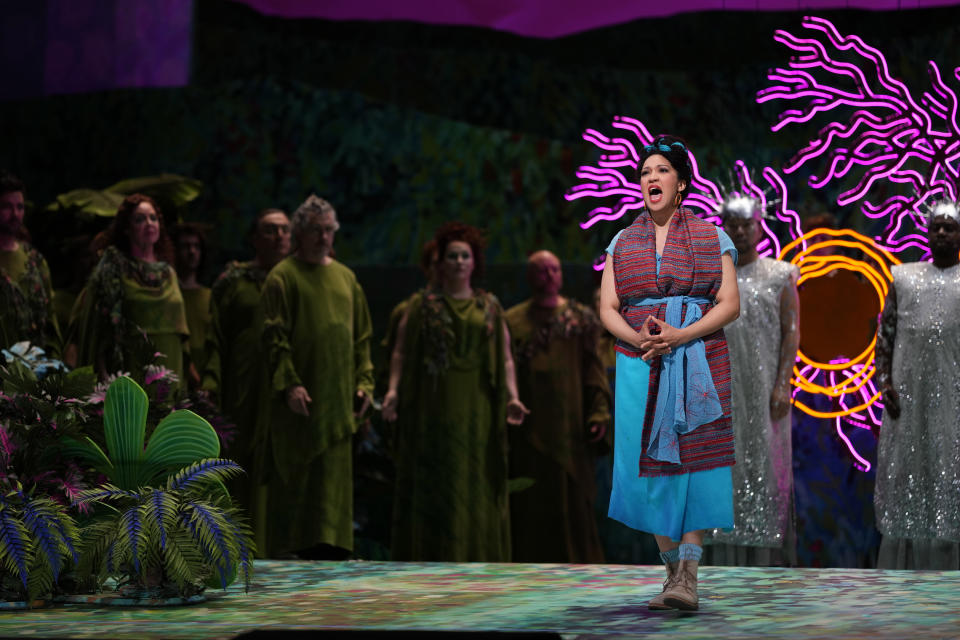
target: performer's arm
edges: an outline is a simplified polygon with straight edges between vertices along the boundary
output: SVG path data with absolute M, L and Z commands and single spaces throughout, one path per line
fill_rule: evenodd
M 397 420 L 398 398 L 398 389 L 401 379 L 404 360 L 404 351 L 409 311 L 409 306 L 401 317 L 396 330 L 396 338 L 391 356 L 388 389 L 382 403 L 382 415 L 386 421 L 391 422 Z
M 790 380 L 799 346 L 800 335 L 799 330 L 799 304 L 794 271 L 780 294 L 780 320 L 781 338 L 778 369 L 770 402 L 770 412 L 772 420 L 779 420 L 785 417 L 789 413 L 790 401 Z
M 263 307 L 264 321 L 263 339 L 271 374 L 270 382 L 274 392 L 283 393 L 288 406 L 293 413 L 304 416 L 309 416 L 309 405 L 312 399 L 303 384 L 293 364 L 290 336 L 290 316 L 284 284 L 280 279 L 271 275 L 267 278 L 262 291 L 261 303 Z
M 515 364 L 512 354 L 512 348 L 510 332 L 506 322 L 503 320 L 503 346 L 505 366 L 505 383 L 508 395 L 507 410 L 507 422 L 512 425 L 518 425 L 522 424 L 525 415 L 531 413 L 519 399 L 518 395 Z
M 883 397 L 885 411 L 894 419 L 899 418 L 901 410 L 898 395 L 893 385 L 892 378 L 892 362 L 897 326 L 897 301 L 895 288 L 891 285 L 888 295 L 885 302 L 878 330 L 875 353 L 875 362 L 878 385 Z

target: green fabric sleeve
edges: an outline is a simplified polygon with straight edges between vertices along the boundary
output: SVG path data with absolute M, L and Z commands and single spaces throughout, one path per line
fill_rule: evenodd
M 291 351 L 290 335 L 291 331 L 291 311 L 283 280 L 275 274 L 270 274 L 264 284 L 262 299 L 264 319 L 263 344 L 271 374 L 270 376 L 271 386 L 274 392 L 281 393 L 294 386 L 299 386 L 303 384 L 294 366 Z
M 362 287 L 355 280 L 353 290 L 354 311 L 353 315 L 354 323 L 353 331 L 354 337 L 354 356 L 356 388 L 364 392 L 372 399 L 374 391 L 374 369 L 370 355 L 370 344 L 372 337 L 372 323 L 368 305 Z

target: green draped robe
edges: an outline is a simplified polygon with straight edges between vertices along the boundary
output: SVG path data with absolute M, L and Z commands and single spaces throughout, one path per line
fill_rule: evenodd
M 392 556 L 394 560 L 447 561 L 510 561 L 509 511 L 507 497 L 506 402 L 503 311 L 493 295 L 478 291 L 473 298 L 458 300 L 436 293 L 420 293 L 409 299 L 404 340 L 404 364 L 398 392 L 398 417 L 396 437 L 396 496 L 393 515 Z
M 183 298 L 174 269 L 165 262 L 147 262 L 126 256 L 111 246 L 105 252 L 75 304 L 70 333 L 78 348 L 79 364 L 106 367 L 106 373 L 127 372 L 142 383 L 146 365 L 155 363 L 155 353 L 161 353 L 160 364 L 172 370 L 183 383 L 184 377 L 184 350 L 188 348 L 189 335 Z
M 53 292 L 49 270 L 46 261 L 38 251 L 27 243 L 21 241 L 16 249 L 9 251 L 0 251 L 0 347 L 5 349 L 20 341 L 28 341 L 47 350 L 48 355 L 58 356 L 60 348 L 60 336 L 59 325 L 53 309 Z
M 261 403 L 268 400 L 267 377 L 262 355 L 263 313 L 260 294 L 268 272 L 253 262 L 231 262 L 210 290 L 209 323 L 205 345 L 206 363 L 202 372 L 202 389 L 213 392 L 222 410 L 236 426 L 236 439 L 227 446 L 224 454 L 241 465 L 247 473 L 230 482 L 231 495 L 248 511 L 259 554 L 266 554 L 266 537 L 265 494 L 261 480 L 261 469 L 254 454 Z
M 206 348 L 206 338 L 210 328 L 211 321 L 210 310 L 211 288 L 205 287 L 198 287 L 189 289 L 180 288 L 184 301 L 187 323 L 189 331 L 189 348 L 190 358 L 199 375 L 205 370 L 207 357 Z
M 266 278 L 262 295 L 264 320 L 263 343 L 268 368 L 270 397 L 265 418 L 268 493 L 267 540 L 269 556 L 327 544 L 347 549 L 353 549 L 353 519 L 352 436 L 357 426 L 353 414 L 356 391 L 361 390 L 373 396 L 373 367 L 370 359 L 371 319 L 364 293 L 351 269 L 336 261 L 326 264 L 309 264 L 292 255 L 275 266 Z M 286 390 L 298 385 L 304 386 L 312 400 L 307 418 L 293 413 L 286 403 Z
M 610 426 L 610 394 L 606 373 L 596 350 L 600 323 L 591 309 L 571 299 L 552 309 L 539 307 L 529 300 L 507 310 L 506 316 L 514 346 L 519 397 L 531 411 L 522 425 L 510 428 L 510 476 L 535 480 L 532 486 L 511 495 L 511 524 L 513 560 L 521 562 L 603 562 L 604 556 L 594 512 L 595 484 L 595 461 L 605 443 L 590 443 L 589 426 L 595 424 Z

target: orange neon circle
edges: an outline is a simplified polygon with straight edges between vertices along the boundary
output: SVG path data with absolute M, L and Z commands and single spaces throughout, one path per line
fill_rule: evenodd
M 900 264 L 899 260 L 888 251 L 880 247 L 870 238 L 851 230 L 837 230 L 821 228 L 812 230 L 788 244 L 781 251 L 778 258 L 784 260 L 793 252 L 789 262 L 799 267 L 800 275 L 798 285 L 808 280 L 823 276 L 837 269 L 851 270 L 862 274 L 873 286 L 879 298 L 881 313 L 892 281 L 891 265 Z M 798 349 L 797 357 L 800 362 L 817 370 L 835 372 L 843 378 L 836 384 L 825 386 L 805 376 L 798 365 L 794 364 L 794 377 L 790 380 L 794 386 L 809 393 L 837 397 L 857 392 L 871 380 L 875 372 L 874 353 L 876 342 L 875 336 L 869 346 L 856 357 L 845 363 L 826 363 L 815 361 Z M 821 418 L 833 418 L 853 414 L 864 410 L 880 398 L 878 392 L 868 402 L 846 410 L 826 412 L 816 410 L 794 398 L 793 404 L 809 415 Z M 869 260 L 859 260 L 837 255 L 810 255 L 817 251 L 832 247 L 858 248 Z M 807 243 L 814 236 L 829 236 L 830 239 Z

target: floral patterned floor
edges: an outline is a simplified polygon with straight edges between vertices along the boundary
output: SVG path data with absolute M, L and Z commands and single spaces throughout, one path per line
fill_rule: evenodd
M 400 630 L 551 631 L 568 638 L 621 638 L 667 633 L 672 640 L 694 638 L 897 638 L 960 637 L 960 572 L 922 572 L 837 569 L 707 568 L 701 570 L 702 599 L 699 613 L 648 612 L 644 602 L 661 587 L 660 567 L 609 565 L 450 564 L 367 562 L 259 562 L 249 595 L 232 586 L 227 592 L 211 592 L 207 603 L 165 608 L 94 608 L 72 604 L 0 615 L 0 636 L 146 638 L 230 638 L 254 629 L 329 630 L 341 629 Z

